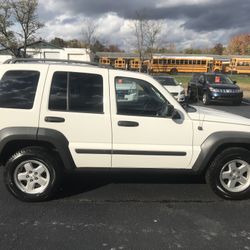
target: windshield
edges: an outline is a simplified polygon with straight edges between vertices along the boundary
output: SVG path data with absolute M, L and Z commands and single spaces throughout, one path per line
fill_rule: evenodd
M 173 78 L 171 77 L 158 77 L 156 78 L 155 79 L 164 86 L 166 85 L 167 86 L 176 86 L 180 84 Z
M 207 82 L 211 84 L 233 84 L 233 81 L 228 77 L 224 75 L 207 75 Z

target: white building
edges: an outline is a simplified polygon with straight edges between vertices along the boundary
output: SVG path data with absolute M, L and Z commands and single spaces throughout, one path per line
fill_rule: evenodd
M 71 60 L 84 61 L 88 61 L 88 62 L 93 60 L 93 56 L 91 52 L 88 49 L 84 48 L 62 48 L 43 41 L 39 41 L 28 45 L 26 50 L 26 54 L 31 57 L 33 58 L 42 59 L 58 59 Z M 23 48 L 20 48 L 20 52 L 22 53 Z

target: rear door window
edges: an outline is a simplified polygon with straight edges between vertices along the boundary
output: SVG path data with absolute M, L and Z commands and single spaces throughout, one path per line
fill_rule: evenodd
M 70 72 L 55 72 L 53 76 L 50 93 L 49 106 L 49 110 L 62 111 L 80 112 L 93 113 L 103 113 L 103 79 L 101 75 L 84 73 Z

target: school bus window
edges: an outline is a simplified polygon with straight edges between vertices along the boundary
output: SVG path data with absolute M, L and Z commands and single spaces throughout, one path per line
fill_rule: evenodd
M 206 61 L 203 60 L 202 63 L 204 66 L 206 63 Z
M 178 64 L 179 66 L 180 60 L 176 60 L 176 64 Z
M 189 64 L 193 64 L 193 61 L 191 60 L 189 60 Z

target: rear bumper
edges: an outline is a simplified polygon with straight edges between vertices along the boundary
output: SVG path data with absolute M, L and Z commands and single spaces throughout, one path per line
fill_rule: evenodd
M 179 102 L 184 102 L 185 100 L 185 94 L 177 93 L 172 93 L 173 97 Z

